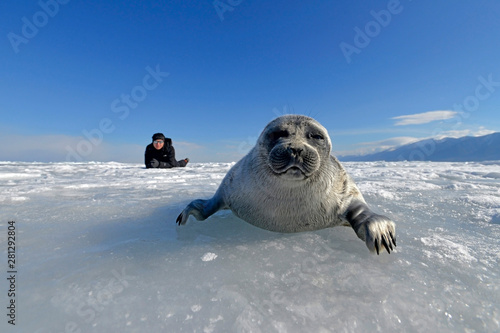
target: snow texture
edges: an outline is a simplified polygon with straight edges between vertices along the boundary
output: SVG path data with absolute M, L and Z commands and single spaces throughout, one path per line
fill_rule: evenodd
M 339 227 L 304 233 L 282 234 L 258 229 L 237 218 L 229 211 L 221 211 L 201 223 L 191 218 L 186 226 L 175 225 L 175 218 L 192 199 L 211 197 L 232 164 L 222 163 L 191 164 L 187 167 L 167 170 L 144 169 L 142 165 L 114 163 L 28 163 L 0 162 L 0 244 L 2 251 L 2 270 L 7 276 L 7 222 L 15 220 L 17 236 L 16 331 L 24 332 L 372 332 L 500 332 L 500 163 L 364 162 L 344 164 L 357 183 L 372 209 L 396 221 L 398 247 L 393 254 L 372 255 L 349 227 Z M 10 331 L 6 315 L 8 281 L 2 277 L 0 299 L 3 309 L 0 332 Z

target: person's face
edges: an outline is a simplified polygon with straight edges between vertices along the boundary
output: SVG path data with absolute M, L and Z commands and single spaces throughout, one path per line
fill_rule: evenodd
M 158 150 L 162 149 L 162 148 L 164 145 L 164 141 L 162 140 L 156 140 L 154 141 L 153 142 L 154 148 Z

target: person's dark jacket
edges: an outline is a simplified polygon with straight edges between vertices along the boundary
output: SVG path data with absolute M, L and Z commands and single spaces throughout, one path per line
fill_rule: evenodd
M 145 162 L 146 168 L 169 168 L 181 166 L 179 162 L 176 161 L 175 156 L 175 150 L 172 144 L 172 140 L 169 138 L 165 138 L 163 147 L 159 150 L 155 149 L 152 143 L 147 146 L 145 152 Z

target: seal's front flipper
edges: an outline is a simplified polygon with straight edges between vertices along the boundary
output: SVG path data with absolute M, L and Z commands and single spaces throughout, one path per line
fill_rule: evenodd
M 345 216 L 360 239 L 364 240 L 369 250 L 378 254 L 384 247 L 389 254 L 396 246 L 395 225 L 388 217 L 373 213 L 365 203 L 360 201 L 355 201 L 350 205 L 345 214 Z
M 208 200 L 198 199 L 193 201 L 189 204 L 185 208 L 176 219 L 176 223 L 180 225 L 184 225 L 187 221 L 189 216 L 192 215 L 198 220 L 204 220 L 219 210 L 224 206 L 222 201 L 217 195 L 212 198 Z

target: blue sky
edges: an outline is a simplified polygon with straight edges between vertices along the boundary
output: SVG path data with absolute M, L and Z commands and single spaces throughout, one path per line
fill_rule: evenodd
M 496 1 L 290 1 L 237 0 L 177 1 L 108 1 L 43 0 L 33 1 L 3 2 L 0 6 L 1 43 L 0 82 L 0 160 L 37 161 L 93 160 L 100 161 L 142 162 L 144 149 L 154 132 L 162 132 L 173 139 L 179 159 L 188 157 L 194 162 L 236 161 L 248 151 L 265 125 L 276 116 L 286 113 L 306 114 L 319 120 L 331 133 L 334 153 L 341 155 L 371 152 L 430 137 L 477 135 L 500 131 L 500 42 L 500 3 Z

